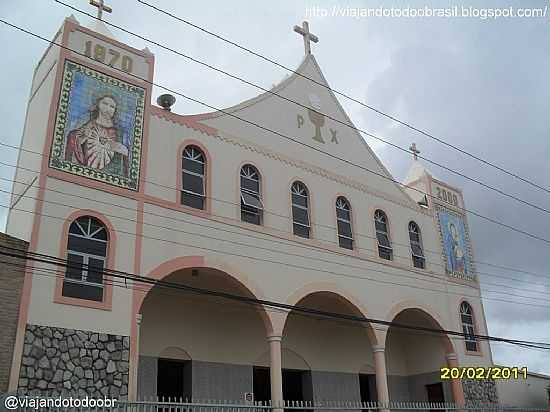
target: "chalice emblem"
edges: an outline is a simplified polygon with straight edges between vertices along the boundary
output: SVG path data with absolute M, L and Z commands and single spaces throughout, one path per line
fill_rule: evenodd
M 322 137 L 321 132 L 321 127 L 323 127 L 325 123 L 325 119 L 323 114 L 319 113 L 320 107 L 321 109 L 320 98 L 316 95 L 313 94 L 309 96 L 310 104 L 316 110 L 308 109 L 308 115 L 310 120 L 315 127 L 315 134 L 312 139 L 321 143 L 325 143 Z

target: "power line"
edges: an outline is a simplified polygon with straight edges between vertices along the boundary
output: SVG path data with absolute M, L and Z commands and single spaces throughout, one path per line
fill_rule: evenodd
M 207 302 L 224 303 L 221 305 L 213 305 L 209 310 L 216 310 L 225 314 L 229 313 L 227 307 L 230 306 L 237 311 L 247 312 L 254 311 L 257 315 L 257 310 L 253 309 L 258 305 L 250 305 L 246 303 L 236 302 L 229 301 L 225 299 L 206 295 L 202 296 L 196 293 L 183 290 L 172 291 L 171 289 L 158 285 L 153 293 L 173 297 L 181 298 L 175 293 L 188 293 L 185 299 L 191 301 L 202 303 Z M 319 321 L 327 321 L 332 322 L 340 326 L 357 328 L 365 330 L 365 326 L 354 321 L 345 319 L 329 318 L 325 316 L 302 313 L 294 311 L 289 312 L 285 310 L 263 306 L 263 310 L 270 313 L 289 313 L 289 321 L 291 316 L 296 316 Z M 142 292 L 147 292 L 150 290 L 135 284 L 131 285 L 126 281 L 121 281 L 114 279 L 104 278 L 103 283 L 117 288 Z M 39 267 L 33 267 L 33 276 L 40 276 L 48 278 L 60 279 L 64 279 L 64 274 L 58 270 Z M 441 333 L 434 333 L 421 331 L 419 332 L 407 330 L 407 336 L 411 335 L 420 336 L 433 339 L 441 339 Z M 513 343 L 511 344 L 534 350 L 548 350 L 550 347 L 540 347 L 540 345 Z M 0 260 L 0 264 L 2 264 L 25 270 L 29 267 L 25 264 L 18 264 L 11 262 Z M 448 336 L 449 340 L 462 342 L 464 339 L 460 336 Z M 492 341 L 493 344 L 510 342 Z M 197 298 L 190 297 L 197 294 Z M 16 250 L 23 251 L 18 249 L 13 249 Z
M 515 268 L 492 264 L 492 263 L 471 259 L 472 263 L 487 265 L 502 269 L 529 274 L 538 278 L 545 277 L 550 278 L 550 274 L 543 274 L 531 272 Z M 48 191 L 93 201 L 103 204 L 122 208 L 126 208 L 126 206 L 90 198 L 49 188 Z M 20 147 L 4 143 L 0 141 L 0 146 L 4 146 L 38 155 L 42 157 L 46 156 L 45 154 Z M 524 282 L 524 280 L 480 271 L 476 269 L 476 273 L 496 277 L 501 277 L 506 279 Z M 22 169 L 34 173 L 40 173 L 40 171 L 20 166 L 14 165 L 0 161 L 0 165 Z M 231 201 L 209 196 L 205 196 L 205 198 L 224 203 L 239 206 L 241 204 Z M 291 215 L 286 215 L 264 208 L 263 212 L 287 219 L 291 219 Z M 145 182 L 179 192 L 182 189 L 165 185 L 144 179 Z M 328 228 L 332 230 L 337 230 L 336 226 L 312 222 L 310 222 L 311 225 Z M 441 258 L 442 252 L 440 251 L 423 248 L 423 252 L 428 252 Z M 376 240 L 376 236 L 369 235 L 354 231 L 353 234 L 358 236 Z M 9 179 L 0 177 L 0 180 L 27 185 L 27 183 L 13 179 Z M 376 249 L 361 247 L 357 246 L 353 250 L 364 250 L 376 253 Z M 261 225 L 265 227 L 288 234 L 292 233 L 271 226 Z M 392 240 L 392 244 L 403 246 L 409 248 L 410 245 Z M 429 260 L 431 265 L 439 266 L 445 268 L 444 264 L 439 263 Z M 226 216 L 218 215 L 210 213 L 211 216 L 227 219 L 231 219 Z M 332 245 L 329 239 L 316 238 L 313 240 L 321 240 Z M 395 254 L 394 256 L 408 259 L 411 257 Z M 150 215 L 164 217 L 151 212 L 143 212 Z M 192 223 L 181 218 L 176 220 L 188 223 Z M 307 248 L 315 247 L 315 245 L 308 245 Z M 339 254 L 348 256 L 345 252 Z M 547 284 L 541 284 L 545 286 L 550 286 Z M 226 222 L 223 223 L 234 226 Z M 259 236 L 255 238 L 262 239 Z M 243 228 L 240 224 L 239 228 Z M 269 236 L 276 236 L 271 234 Z
M 140 77 L 136 75 L 122 71 L 122 70 L 97 61 L 99 63 L 109 67 L 111 70 L 115 70 L 144 82 L 160 88 L 189 100 L 218 111 L 227 115 L 235 118 L 258 128 L 274 134 L 288 140 L 345 163 L 358 168 L 401 186 L 420 193 L 429 198 L 436 199 L 433 195 L 426 193 L 417 188 L 406 185 L 388 176 L 329 153 L 315 147 L 302 142 L 284 134 L 268 128 L 252 121 L 248 120 L 199 100 L 167 87 Z M 550 240 L 491 218 L 472 210 L 457 206 L 456 208 L 464 212 L 466 212 L 499 226 L 503 227 L 531 238 L 545 243 L 550 244 Z M 0 18 L 0 22 L 6 25 L 37 38 L 48 43 L 70 51 L 83 57 L 87 57 L 82 53 L 48 39 L 14 24 L 8 22 Z
M 125 72 L 115 67 L 109 66 L 107 64 L 96 61 L 98 63 L 120 72 L 127 76 L 133 77 L 145 83 L 150 84 L 194 102 L 198 103 L 204 106 L 220 112 L 256 127 L 294 142 L 299 145 L 307 147 L 315 151 L 345 163 L 363 170 L 387 180 L 391 181 L 398 185 L 420 193 L 429 198 L 436 199 L 436 197 L 421 190 L 404 184 L 388 176 L 329 153 L 315 147 L 299 141 L 294 138 L 273 130 L 254 122 L 240 117 L 234 114 L 218 108 L 174 90 L 130 73 Z M 473 210 L 456 206 L 457 209 L 471 214 L 482 219 L 542 242 L 550 245 L 550 240 L 483 215 Z M 49 43 L 70 51 L 83 57 L 87 57 L 82 53 L 32 32 L 21 27 L 0 19 L 1 23 Z
M 255 257 L 238 253 L 234 253 L 190 243 L 179 242 L 163 238 L 159 238 L 142 234 L 138 234 L 117 229 L 117 233 L 123 233 L 132 236 L 155 240 L 202 250 L 259 261 L 312 271 L 325 273 L 331 276 L 336 276 L 368 281 L 395 286 L 400 286 L 429 291 L 433 293 L 444 293 L 477 299 L 481 299 L 481 296 L 469 295 L 462 293 L 447 291 L 448 284 L 444 282 L 437 282 L 447 290 L 438 290 L 414 285 L 400 283 L 351 274 L 342 273 L 319 268 L 315 268 L 274 260 Z M 201 239 L 208 238 L 218 241 L 244 246 L 248 248 L 253 247 L 275 253 L 287 255 L 295 255 L 301 258 L 312 259 L 311 257 L 287 252 L 279 252 L 270 248 L 266 248 L 255 245 L 218 238 L 200 233 L 190 232 L 168 226 L 157 225 L 143 222 L 145 224 L 180 233 L 184 233 L 200 237 Z M 521 305 L 550 309 L 550 306 L 536 304 L 503 299 L 484 297 L 484 299 L 510 303 Z M 402 273 L 398 274 L 388 272 L 376 269 L 369 268 L 368 271 L 394 276 L 406 277 L 427 282 L 428 280 Z M 11 209 L 64 221 L 65 223 L 66 219 L 55 216 L 39 213 L 18 208 Z M 505 295 L 514 296 L 531 299 L 541 299 L 536 297 L 499 292 Z M 111 215 L 104 213 L 105 216 L 131 221 L 137 223 L 137 220 Z M 67 204 L 43 200 L 43 202 L 55 204 L 66 207 L 75 207 Z M 328 261 L 328 263 L 341 266 L 352 266 L 350 265 Z M 406 273 L 406 268 L 400 270 Z M 318 262 L 323 259 L 315 258 Z M 0 205 L 0 207 L 8 208 L 4 205 Z
M 200 294 L 209 295 L 241 302 L 283 309 L 287 311 L 295 310 L 299 312 L 366 323 L 380 324 L 405 329 L 457 336 L 474 338 L 482 340 L 502 342 L 525 345 L 532 345 L 542 349 L 550 349 L 550 343 L 510 339 L 485 335 L 470 334 L 442 329 L 437 329 L 419 326 L 412 326 L 396 322 L 370 318 L 362 316 L 350 315 L 320 310 L 297 305 L 293 305 L 241 295 L 236 295 L 231 293 L 196 287 L 184 284 L 153 279 L 128 272 L 105 269 L 99 271 L 94 266 L 94 270 L 104 275 L 146 284 L 153 286 L 159 286 L 188 291 Z M 5 249 L 24 252 L 24 254 L 0 251 L 0 255 L 15 258 L 50 264 L 69 269 L 82 269 L 91 267 L 86 264 L 72 264 L 63 259 L 48 255 L 24 251 L 20 249 L 1 246 Z
M 98 203 L 125 209 L 125 206 L 88 197 L 71 193 L 64 192 L 56 189 L 48 188 L 47 191 Z M 233 234 L 242 235 L 241 233 L 222 228 L 215 228 L 212 226 L 202 224 L 179 218 L 170 218 L 172 220 L 197 226 Z M 542 294 L 546 296 L 545 292 L 538 290 L 524 289 L 498 283 L 486 282 L 485 280 L 484 284 L 515 290 Z M 333 250 L 312 245 L 299 245 L 298 247 L 309 251 L 313 248 L 336 255 L 350 257 L 349 254 L 342 252 L 337 252 Z M 273 234 L 268 234 L 268 236 L 284 240 L 282 241 L 271 241 L 279 244 L 288 245 L 290 240 Z M 424 272 L 422 275 L 435 279 L 439 282 L 442 280 L 440 276 Z M 50 203 L 62 206 L 77 207 L 69 204 L 43 200 L 43 202 Z M 144 215 L 149 215 L 157 217 L 166 218 L 166 216 L 151 212 L 143 211 Z M 217 222 L 226 225 L 237 227 L 243 229 L 242 225 L 238 225 L 225 222 Z M 365 268 L 353 265 L 346 264 L 344 266 L 356 269 L 362 270 Z M 266 237 L 251 235 L 247 236 L 253 238 L 260 240 L 266 240 Z M 315 258 L 319 261 L 341 265 L 341 263 Z M 111 217 L 136 222 L 135 220 L 117 216 L 110 215 Z M 475 273 L 498 277 L 502 277 L 495 274 L 480 272 Z M 369 259 L 357 256 L 353 257 L 363 261 L 372 262 Z M 429 261 L 432 265 L 444 267 L 444 264 Z M 394 253 L 394 256 L 409 259 L 411 256 L 404 256 Z M 487 289 L 483 291 L 494 293 L 501 293 L 503 292 Z M 0 180 L 23 183 L 18 181 L 7 179 L 0 177 Z M 212 216 L 218 217 L 224 219 L 228 219 L 227 217 L 212 214 Z M 29 198 L 37 200 L 35 197 L 23 195 L 21 197 Z M 357 248 L 376 252 L 376 250 L 367 248 Z M 276 230 L 276 228 L 263 225 L 265 227 Z M 0 192 L 9 193 L 1 188 Z M 504 277 L 502 278 L 519 280 L 514 278 Z M 299 257 L 307 257 L 302 255 L 295 255 Z M 417 279 L 421 279 L 414 276 L 408 276 Z M 153 224 L 145 223 L 154 226 L 159 226 Z M 281 231 L 288 234 L 291 232 Z M 172 227 L 166 229 L 174 230 Z M 545 286 L 550 286 L 546 284 L 542 284 Z M 527 297 L 523 295 L 519 297 Z
M 252 82 L 190 56 L 150 39 L 117 25 L 101 19 L 101 21 L 124 32 L 155 45 L 203 66 L 254 87 L 286 101 L 324 116 L 327 118 L 347 127 L 357 132 L 368 136 L 407 153 L 411 152 L 406 148 L 390 142 L 389 141 L 341 120 L 277 93 Z M 507 197 L 545 213 L 550 214 L 550 210 L 532 203 L 525 200 L 467 175 L 421 155 L 417 154 L 418 157 L 430 163 L 450 172 L 498 193 L 503 196 Z M 58 0 L 53 0 L 56 2 L 99 21 L 98 17 Z
M 320 82 L 263 55 L 213 32 L 182 18 L 153 5 L 142 0 L 137 0 L 138 2 L 170 17 L 236 47 L 249 53 L 263 60 L 273 64 L 327 89 L 334 93 L 358 104 L 374 112 L 412 130 L 455 150 L 484 164 L 491 167 L 545 192 L 550 193 L 550 189 L 544 187 L 532 181 L 506 169 L 490 161 L 486 160 L 459 147 L 447 142 L 442 139 L 437 137 L 430 133 L 411 124 L 359 100 Z

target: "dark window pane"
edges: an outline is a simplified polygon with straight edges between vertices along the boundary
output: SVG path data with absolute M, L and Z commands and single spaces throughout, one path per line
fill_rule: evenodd
M 293 220 L 297 222 L 309 225 L 309 222 L 307 210 L 298 207 L 294 207 L 292 208 L 293 214 Z
M 478 350 L 477 342 L 475 341 L 466 341 L 466 347 L 468 351 L 470 351 L 477 352 Z
M 424 269 L 425 266 L 425 262 L 424 258 L 413 256 L 413 263 L 414 267 Z
M 83 299 L 102 302 L 103 298 L 103 288 L 100 286 L 95 286 L 83 284 L 76 283 L 69 280 L 65 280 L 63 284 L 62 293 L 63 296 Z
M 294 230 L 294 234 L 301 237 L 305 238 L 309 238 L 309 227 L 297 224 L 294 224 L 293 226 Z
M 412 242 L 411 247 L 413 255 L 422 257 L 423 256 L 423 252 L 421 247 L 417 244 L 413 243 Z
M 90 229 L 90 233 L 88 234 L 92 235 L 93 234 L 92 238 L 106 240 L 104 227 L 100 222 L 95 219 L 92 218 L 91 220 Z
M 409 233 L 410 237 L 410 241 L 413 242 L 420 243 L 420 237 L 418 233 L 410 232 Z
M 242 191 L 241 194 L 241 202 L 246 206 L 252 207 L 258 209 L 262 209 L 263 207 L 262 203 L 257 195 L 254 195 L 244 191 Z
M 375 226 L 377 231 L 386 232 L 387 232 L 387 225 L 384 223 L 377 221 L 375 221 Z
M 69 234 L 68 239 L 68 245 L 67 247 L 69 251 L 72 251 L 100 256 L 106 256 L 106 249 L 107 243 L 102 241 L 91 239 L 87 239 Z
M 351 226 L 349 223 L 338 220 L 338 233 L 339 235 L 343 235 L 351 238 L 352 236 Z
M 183 157 L 182 167 L 184 171 L 189 171 L 202 175 L 204 175 L 204 163 L 197 162 L 197 161 L 184 158 Z
M 307 197 L 306 197 L 292 193 L 292 202 L 293 204 L 302 206 L 307 208 Z
M 85 232 L 83 233 L 82 231 L 76 222 L 77 221 L 73 221 L 70 226 L 69 229 L 69 233 L 77 234 L 79 235 L 83 235 L 87 234 Z
M 259 193 L 259 182 L 241 176 L 241 188 L 249 190 L 256 193 Z
M 258 225 L 262 224 L 261 223 L 261 214 L 256 209 L 250 208 L 245 207 L 247 206 L 242 206 L 241 209 L 241 220 L 246 222 L 251 223 Z
M 351 239 L 346 238 L 342 237 L 339 237 L 339 245 L 340 247 L 352 250 L 353 248 L 353 240 Z
M 382 233 L 377 233 L 377 238 L 379 245 L 384 246 L 388 248 L 392 247 L 391 246 L 389 239 L 386 234 Z
M 83 261 L 83 257 L 79 255 L 76 255 L 69 253 L 67 259 L 67 267 L 65 275 L 66 278 L 81 280 L 83 271 L 82 267 Z
M 336 210 L 337 212 L 337 218 L 346 220 L 351 221 L 351 216 L 349 211 L 337 208 Z
M 204 197 L 197 195 L 185 192 L 181 192 L 181 202 L 183 205 L 197 209 L 203 210 L 204 208 Z
M 88 267 L 88 273 L 86 279 L 87 282 L 95 283 L 99 284 L 103 284 L 103 277 L 104 261 L 92 258 L 89 258 Z
M 204 195 L 203 177 L 190 174 L 186 173 L 183 173 L 183 189 L 191 192 L 199 194 Z
M 393 250 L 382 247 L 380 247 L 378 248 L 379 252 L 379 257 L 383 259 L 390 260 L 392 259 L 392 251 Z

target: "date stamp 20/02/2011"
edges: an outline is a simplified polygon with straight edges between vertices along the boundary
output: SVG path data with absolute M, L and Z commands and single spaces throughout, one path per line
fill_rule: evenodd
M 527 367 L 451 367 L 453 368 L 445 367 L 440 368 L 442 380 L 457 379 L 468 379 L 491 380 L 527 379 Z

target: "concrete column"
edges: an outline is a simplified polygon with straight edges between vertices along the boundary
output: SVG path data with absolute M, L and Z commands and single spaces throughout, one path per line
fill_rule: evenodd
M 268 336 L 270 359 L 270 373 L 271 395 L 272 405 L 273 405 L 282 411 L 283 392 L 282 391 L 282 372 L 281 337 L 280 335 L 272 335 Z
M 453 396 L 453 401 L 460 406 L 464 406 L 465 402 L 464 394 L 461 380 L 457 379 L 451 379 L 450 381 L 452 394 Z M 454 368 L 458 367 L 457 355 L 454 353 L 449 353 L 446 355 L 447 363 L 448 368 Z
M 376 384 L 378 401 L 386 405 L 389 401 L 389 393 L 388 388 L 386 367 L 385 354 L 385 346 L 378 345 L 373 348 L 374 360 L 375 364 Z M 387 409 L 382 409 L 383 412 Z
M 138 378 L 139 352 L 140 330 L 142 319 L 142 314 L 137 313 L 135 321 L 135 334 L 133 339 L 131 339 L 130 347 L 131 357 L 130 355 L 129 374 L 129 378 L 128 399 L 132 401 L 132 400 L 136 400 L 138 395 L 137 390 L 138 386 L 137 382 Z

